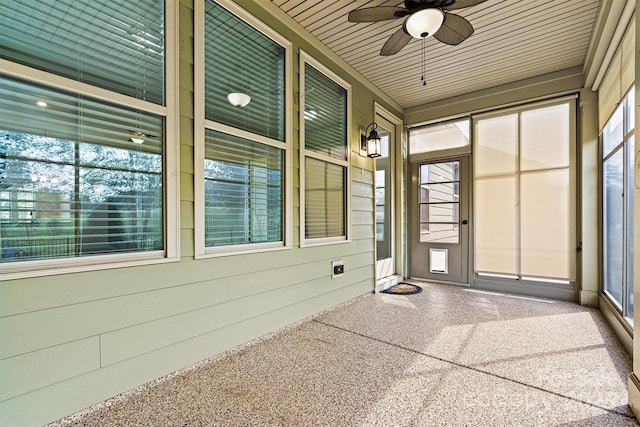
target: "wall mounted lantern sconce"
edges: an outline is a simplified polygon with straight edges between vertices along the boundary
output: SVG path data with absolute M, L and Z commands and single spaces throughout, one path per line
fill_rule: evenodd
M 381 157 L 381 139 L 378 134 L 376 130 L 378 126 L 377 123 L 374 122 L 368 125 L 364 133 L 360 135 L 360 150 L 361 154 L 366 153 L 366 157 L 372 158 Z M 371 129 L 368 136 L 366 134 L 370 127 Z

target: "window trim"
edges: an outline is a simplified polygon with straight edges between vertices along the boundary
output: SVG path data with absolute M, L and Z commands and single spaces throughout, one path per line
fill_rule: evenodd
M 197 259 L 289 249 L 293 248 L 292 231 L 293 204 L 292 147 L 292 107 L 293 103 L 292 76 L 293 50 L 291 42 L 238 5 L 230 0 L 212 0 L 231 13 L 285 49 L 285 83 L 285 142 L 269 138 L 227 125 L 206 119 L 205 114 L 205 6 L 206 0 L 194 2 L 194 20 L 195 24 L 194 37 L 194 172 L 194 258 Z M 282 149 L 284 166 L 283 207 L 282 211 L 283 227 L 283 239 L 278 242 L 256 243 L 210 247 L 205 247 L 205 175 L 204 171 L 205 151 L 205 129 L 210 129 Z
M 300 148 L 299 153 L 300 183 L 300 247 L 345 243 L 351 242 L 352 235 L 351 212 L 351 146 L 350 142 L 352 127 L 352 89 L 350 84 L 310 55 L 301 49 L 299 53 L 299 85 L 300 91 L 299 114 L 299 133 Z M 310 150 L 305 150 L 305 120 L 304 116 L 305 106 L 305 97 L 304 93 L 305 83 L 305 64 L 308 64 L 345 89 L 347 94 L 346 123 L 345 159 L 341 160 Z M 345 167 L 345 202 L 344 209 L 345 235 L 333 237 L 315 238 L 306 238 L 305 227 L 305 161 L 306 157 L 312 158 Z
M 137 109 L 164 117 L 165 128 L 163 161 L 164 165 L 163 177 L 164 193 L 164 217 L 163 231 L 165 238 L 165 249 L 156 251 L 98 255 L 87 257 L 59 258 L 54 259 L 19 261 L 3 264 L 0 274 L 0 281 L 24 278 L 137 266 L 180 261 L 180 224 L 179 141 L 179 104 L 180 100 L 179 63 L 179 3 L 172 0 L 165 0 L 165 105 L 156 104 L 34 68 L 0 58 L 0 72 L 12 77 L 57 89 L 85 95 L 99 100 Z

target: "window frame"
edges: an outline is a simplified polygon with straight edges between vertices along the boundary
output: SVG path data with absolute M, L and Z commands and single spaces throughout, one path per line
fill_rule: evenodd
M 352 231 L 351 216 L 351 148 L 350 139 L 352 127 L 352 89 L 350 84 L 303 50 L 299 51 L 299 77 L 300 99 L 299 106 L 300 158 L 299 162 L 300 172 L 300 246 L 303 247 L 344 243 L 351 242 Z M 338 85 L 344 88 L 346 92 L 346 116 L 345 159 L 341 160 L 305 148 L 305 119 L 304 115 L 305 109 L 305 64 L 308 64 Z M 345 196 L 344 209 L 344 224 L 345 234 L 340 236 L 317 238 L 306 238 L 305 203 L 305 166 L 307 157 L 340 166 L 345 168 L 345 175 L 344 192 Z
M 512 175 L 514 179 L 518 211 L 515 218 L 517 228 L 515 232 L 518 248 L 516 256 L 516 266 L 517 272 L 500 272 L 480 270 L 477 266 L 476 246 L 477 241 L 478 225 L 477 214 L 474 201 L 474 238 L 473 271 L 476 279 L 481 278 L 514 280 L 518 283 L 529 285 L 538 285 L 553 284 L 558 289 L 564 288 L 574 292 L 578 277 L 578 263 L 575 248 L 579 239 L 577 227 L 570 227 L 569 232 L 569 241 L 567 249 L 569 260 L 568 277 L 536 276 L 522 272 L 521 265 L 522 248 L 520 246 L 522 229 L 522 213 L 520 209 L 521 195 L 521 177 L 534 172 L 567 169 L 569 178 L 569 197 L 568 224 L 576 224 L 578 217 L 576 203 L 578 196 L 577 154 L 578 144 L 576 125 L 578 112 L 577 95 L 568 95 L 525 104 L 471 116 L 472 134 L 472 148 L 474 152 L 473 176 L 472 181 L 474 197 L 477 197 L 477 184 L 478 180 L 488 179 Z M 568 166 L 556 167 L 544 167 L 537 169 L 522 169 L 521 158 L 523 144 L 522 115 L 532 111 L 565 104 L 569 106 L 568 118 L 569 122 Z M 517 126 L 516 158 L 514 172 L 494 172 L 477 176 L 477 167 L 478 155 L 476 146 L 478 135 L 477 128 L 479 120 L 504 117 L 510 115 L 515 115 Z
M 293 247 L 292 240 L 292 189 L 293 185 L 292 170 L 292 106 L 293 102 L 292 77 L 292 43 L 237 4 L 229 0 L 203 0 L 194 2 L 194 18 L 195 22 L 194 39 L 194 199 L 194 259 L 200 259 L 241 254 L 290 249 Z M 285 49 L 284 81 L 285 95 L 285 130 L 284 141 L 279 141 L 221 123 L 206 119 L 205 109 L 205 1 L 213 1 Z M 207 247 L 205 243 L 205 178 L 204 163 L 206 158 L 205 137 L 205 128 L 281 149 L 283 153 L 282 223 L 282 240 L 277 242 L 253 243 Z
M 0 273 L 0 281 L 5 280 L 116 268 L 180 261 L 179 234 L 179 145 L 179 57 L 179 3 L 172 0 L 164 0 L 165 14 L 165 105 L 150 102 L 65 77 L 0 58 L 0 72 L 11 78 L 16 78 L 35 84 L 39 84 L 55 90 L 60 90 L 87 96 L 99 101 L 116 104 L 126 108 L 133 108 L 163 117 L 165 126 L 164 137 L 163 173 L 164 197 L 163 209 L 164 215 L 163 233 L 165 241 L 164 248 L 156 251 L 119 253 L 78 257 L 20 261 L 3 264 Z
M 601 273 L 601 293 L 629 327 L 633 329 L 633 318 L 628 316 L 629 298 L 629 288 L 634 286 L 633 280 L 629 283 L 628 276 L 629 262 L 633 266 L 634 259 L 628 259 L 629 241 L 631 246 L 634 246 L 633 235 L 629 236 L 628 223 L 628 208 L 634 206 L 629 204 L 628 194 L 633 194 L 635 188 L 628 188 L 629 168 L 629 160 L 635 161 L 635 152 L 630 152 L 631 139 L 635 147 L 635 126 L 631 126 L 631 122 L 635 121 L 635 87 L 633 84 L 624 94 L 618 105 L 611 113 L 599 134 L 599 152 L 600 184 L 599 194 L 600 200 L 600 230 L 601 250 L 600 261 L 602 266 Z M 621 238 L 622 244 L 622 266 L 621 301 L 617 301 L 613 295 L 607 288 L 607 265 L 605 257 L 607 242 L 605 238 L 607 233 L 605 221 L 605 182 L 604 178 L 605 164 L 618 153 L 621 153 L 623 166 L 622 183 L 623 198 L 622 221 L 622 234 Z M 621 140 L 616 142 L 605 154 L 605 132 L 609 124 L 619 110 L 621 111 L 622 119 L 622 127 Z M 634 210 L 633 215 L 637 216 Z M 637 167 L 634 163 L 633 168 Z

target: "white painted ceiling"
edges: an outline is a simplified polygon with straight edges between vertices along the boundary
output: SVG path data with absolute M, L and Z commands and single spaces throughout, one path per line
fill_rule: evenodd
M 476 32 L 459 46 L 444 45 L 431 37 L 425 41 L 426 86 L 421 83 L 422 57 L 422 42 L 415 38 L 396 55 L 384 57 L 379 56 L 379 51 L 389 36 L 402 25 L 403 18 L 375 23 L 352 23 L 347 21 L 347 14 L 354 9 L 381 5 L 404 7 L 404 2 L 396 0 L 271 0 L 324 44 L 368 79 L 376 86 L 403 107 L 407 108 L 528 78 L 583 65 L 599 6 L 599 0 L 489 0 L 476 6 L 450 11 L 468 18 Z

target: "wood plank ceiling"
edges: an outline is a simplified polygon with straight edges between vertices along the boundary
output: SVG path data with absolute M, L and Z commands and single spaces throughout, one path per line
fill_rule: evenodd
M 599 0 L 488 0 L 481 4 L 452 12 L 466 17 L 475 28 L 475 34 L 458 46 L 445 45 L 430 37 L 425 41 L 425 58 L 426 86 L 421 84 L 422 56 L 422 42 L 415 38 L 396 55 L 384 57 L 378 55 L 383 44 L 402 24 L 402 19 L 373 23 L 351 23 L 347 21 L 347 13 L 354 9 L 381 5 L 404 7 L 403 1 L 394 0 L 270 0 L 405 109 L 407 108 L 520 80 L 583 65 L 599 6 Z

